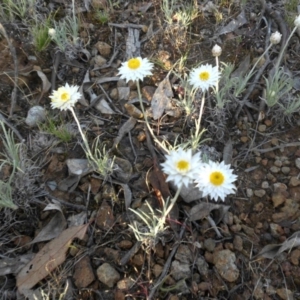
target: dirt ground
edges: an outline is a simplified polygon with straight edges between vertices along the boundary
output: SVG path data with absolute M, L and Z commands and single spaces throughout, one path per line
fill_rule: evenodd
M 290 15 L 283 2 L 269 1 L 192 1 L 199 11 L 186 28 L 176 13 L 172 15 L 172 23 L 167 23 L 161 1 L 99 1 L 91 1 L 87 11 L 86 1 L 75 1 L 80 17 L 80 45 L 71 56 L 59 51 L 53 42 L 41 53 L 33 47 L 31 36 L 21 20 L 2 23 L 16 53 L 15 59 L 4 36 L 0 41 L 0 112 L 6 128 L 13 130 L 15 139 L 21 146 L 23 172 L 18 172 L 12 186 L 12 198 L 18 209 L 0 209 L 0 299 L 32 299 L 173 299 L 231 299 L 235 300 L 258 299 L 300 299 L 300 141 L 300 120 L 298 111 L 288 116 L 278 109 L 267 107 L 263 101 L 264 77 L 268 77 L 292 29 L 289 19 Z M 271 52 L 268 63 L 257 67 L 258 78 L 252 78 L 239 98 L 230 98 L 225 110 L 217 110 L 212 96 L 208 97 L 202 121 L 206 142 L 200 145 L 200 150 L 212 159 L 221 160 L 229 157 L 234 173 L 238 175 L 236 193 L 219 202 L 199 197 L 190 202 L 182 195 L 170 214 L 166 230 L 153 241 L 138 241 L 130 225 L 139 223 L 141 231 L 146 228 L 129 208 L 149 214 L 148 202 L 153 209 L 161 209 L 161 199 L 175 194 L 176 190 L 166 183 L 160 165 L 164 160 L 164 153 L 151 138 L 144 124 L 137 98 L 136 85 L 119 80 L 118 69 L 129 53 L 138 54 L 151 60 L 155 66 L 152 76 L 147 77 L 141 84 L 144 103 L 149 112 L 150 124 L 159 140 L 174 144 L 177 138 L 182 142 L 189 139 L 199 112 L 198 106 L 188 117 L 181 104 L 184 88 L 178 74 L 182 76 L 201 62 L 216 64 L 210 50 L 216 43 L 222 47 L 221 62 L 234 64 L 237 76 L 243 77 L 266 48 L 270 33 L 279 30 L 282 34 L 282 41 Z M 105 148 L 119 169 L 106 178 L 91 170 L 86 163 L 81 138 L 71 113 L 51 110 L 49 96 L 52 90 L 66 83 L 80 85 L 85 96 L 76 106 L 75 110 L 91 144 L 98 136 L 101 149 Z M 30 125 L 26 122 L 29 109 L 38 105 L 45 109 L 47 118 L 65 126 L 71 134 L 69 141 L 64 141 L 40 126 Z M 292 95 L 299 93 L 299 36 L 296 32 L 285 49 L 281 65 L 290 73 L 294 81 Z M 169 81 L 172 91 L 171 110 L 156 121 L 151 116 L 151 100 L 159 85 L 166 77 Z M 44 1 L 44 10 L 60 7 L 59 19 L 71 4 L 61 1 Z M 109 21 L 102 24 L 94 14 L 94 8 L 109 9 Z M 7 181 L 12 171 L 9 165 L 1 164 L 0 180 Z M 15 62 L 18 68 L 18 80 L 15 86 Z M 11 96 L 16 85 L 17 91 L 14 104 Z M 185 63 L 178 63 L 183 56 Z M 47 89 L 47 81 L 52 87 Z M 1 144 L 4 153 L 3 138 Z

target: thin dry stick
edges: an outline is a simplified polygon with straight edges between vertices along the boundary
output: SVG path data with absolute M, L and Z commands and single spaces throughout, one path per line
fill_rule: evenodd
M 18 79 L 18 69 L 17 60 L 16 51 L 11 42 L 7 34 L 5 29 L 1 23 L 0 24 L 0 31 L 7 41 L 11 54 L 13 58 L 14 66 L 14 87 L 11 96 L 11 101 L 10 116 L 11 118 L 16 104 L 16 100 L 18 85 L 17 87 Z

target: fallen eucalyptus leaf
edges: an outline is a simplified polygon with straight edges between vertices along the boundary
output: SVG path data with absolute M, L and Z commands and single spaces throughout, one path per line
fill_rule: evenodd
M 164 80 L 160 82 L 152 98 L 151 105 L 153 115 L 153 119 L 156 120 L 160 118 L 163 114 L 165 110 L 165 109 L 170 108 L 171 104 L 171 100 L 174 95 L 172 89 L 168 76 L 164 79 Z

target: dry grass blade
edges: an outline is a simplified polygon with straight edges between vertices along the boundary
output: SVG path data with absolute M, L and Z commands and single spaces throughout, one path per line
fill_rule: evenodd
M 76 238 L 83 239 L 89 224 L 69 228 L 64 231 L 56 238 L 44 246 L 36 255 L 20 272 L 17 277 L 17 284 L 18 290 L 21 294 L 25 294 L 36 284 L 43 279 L 48 275 L 58 266 L 64 262 L 66 257 L 66 253 L 72 241 Z

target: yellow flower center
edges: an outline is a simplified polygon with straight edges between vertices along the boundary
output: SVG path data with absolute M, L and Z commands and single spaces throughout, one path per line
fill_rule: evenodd
M 185 172 L 189 170 L 190 165 L 188 161 L 184 160 L 181 160 L 177 162 L 177 169 L 181 172 Z
M 203 72 L 199 73 L 199 79 L 202 81 L 207 81 L 210 77 L 210 73 L 207 71 L 201 71 Z
M 69 100 L 70 98 L 70 94 L 69 93 L 65 91 L 65 93 L 64 91 L 61 95 L 61 100 L 65 102 Z
M 140 60 L 137 58 L 133 58 L 129 60 L 128 63 L 128 67 L 133 70 L 135 70 L 139 68 L 141 64 Z
M 211 183 L 216 186 L 219 186 L 223 184 L 225 179 L 224 175 L 220 172 L 219 171 L 215 171 L 210 174 L 210 183 Z

